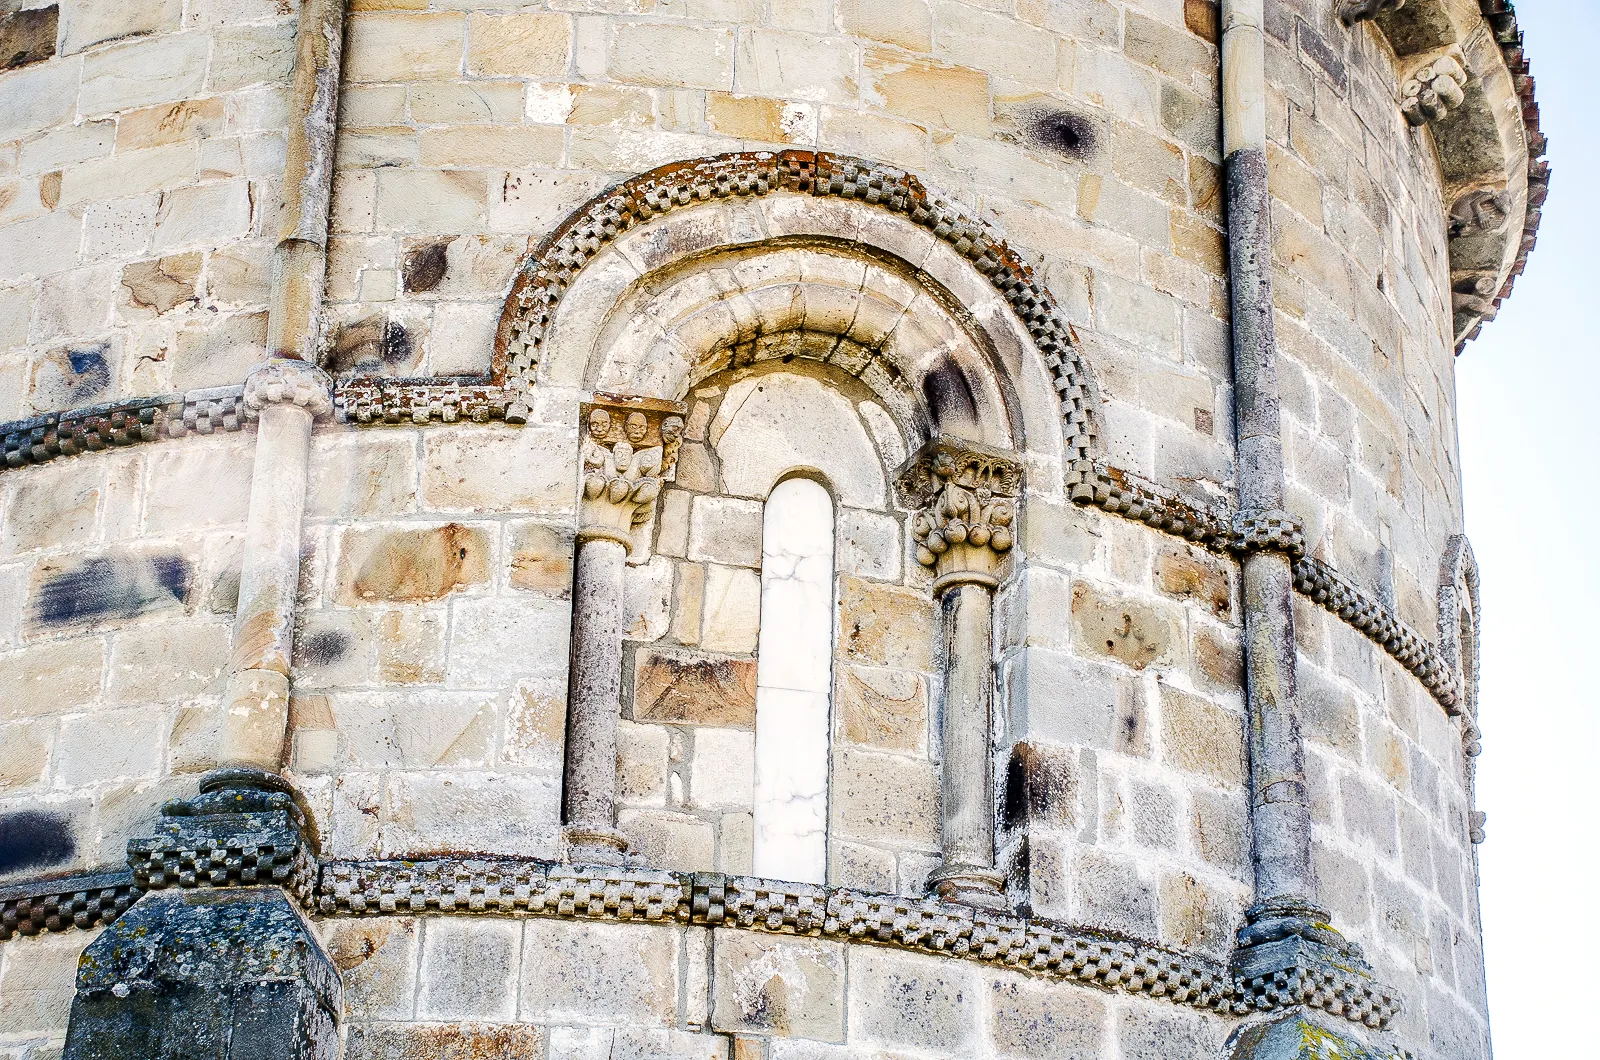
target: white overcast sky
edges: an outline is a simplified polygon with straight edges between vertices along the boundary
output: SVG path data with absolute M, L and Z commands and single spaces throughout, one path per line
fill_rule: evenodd
M 1458 360 L 1460 445 L 1465 484 L 1466 528 L 1481 570 L 1484 643 L 1480 703 L 1485 750 L 1479 761 L 1478 805 L 1488 813 L 1488 841 L 1479 849 L 1491 1023 L 1497 1060 L 1600 1057 L 1593 1026 L 1592 959 L 1600 949 L 1600 762 L 1600 666 L 1600 473 L 1600 364 L 1594 355 L 1600 324 L 1600 118 L 1600 65 L 1593 46 L 1600 37 L 1600 0 L 1517 0 L 1517 13 L 1524 32 L 1555 173 L 1536 248 L 1511 300 Z

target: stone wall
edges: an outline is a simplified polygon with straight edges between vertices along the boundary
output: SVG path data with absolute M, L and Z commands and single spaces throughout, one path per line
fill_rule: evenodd
M 355 859 L 464 854 L 558 858 L 581 394 L 617 380 L 646 379 L 658 348 L 680 354 L 688 423 L 677 470 L 627 567 L 619 826 L 651 867 L 749 873 L 762 500 L 795 467 L 828 482 L 838 525 L 829 882 L 873 891 L 920 895 L 939 849 L 938 613 L 891 486 L 931 391 L 894 405 L 861 349 L 909 366 L 933 348 L 961 366 L 1004 362 L 983 275 L 930 236 L 887 214 L 881 232 L 926 255 L 910 266 L 812 234 L 702 260 L 691 232 L 640 269 L 640 246 L 607 252 L 552 326 L 566 375 L 541 381 L 528 423 L 318 430 L 303 548 L 287 763 L 326 856 Z M 735 150 L 810 146 L 902 166 L 1004 232 L 1057 298 L 1107 401 L 1095 411 L 1107 461 L 1209 504 L 1226 505 L 1234 477 L 1214 6 L 1203 1 L 629 0 L 513 5 L 485 0 L 352 0 L 346 39 L 323 363 L 336 376 L 469 376 L 487 371 L 509 282 L 531 248 L 592 194 L 653 166 Z M 1066 501 L 1060 442 L 1034 429 L 1056 396 L 1028 348 L 1020 369 L 976 394 L 967 433 L 1023 452 L 1029 475 L 1012 575 L 997 595 L 995 789 L 1002 867 L 1023 910 L 1226 960 L 1251 892 L 1237 566 L 1167 533 Z M 50 48 L 0 76 L 0 349 L 0 420 L 238 381 L 261 355 L 295 5 L 289 2 L 62 2 Z M 347 1057 L 446 1055 L 826 1057 L 896 1055 L 1217 1056 L 1231 1021 L 1144 999 L 861 945 L 694 927 L 427 916 L 321 924 L 347 982 Z M 1307 524 L 1307 547 L 1432 636 L 1439 555 L 1460 526 L 1445 209 L 1431 133 L 1401 118 L 1394 58 L 1371 27 L 1344 28 L 1325 3 L 1272 2 L 1267 28 L 1268 128 L 1289 508 Z M 0 880 L 121 862 L 125 840 L 214 763 L 253 447 L 248 431 L 86 456 L 0 474 L 0 820 L 17 851 Z M 1411 674 L 1342 621 L 1301 600 L 1295 610 L 1319 871 L 1335 921 L 1408 1002 L 1396 1039 L 1420 1057 L 1488 1054 L 1466 775 L 1459 730 Z M 60 1039 L 77 934 L 6 942 L 0 968 L 0 1052 Z M 753 308 L 733 324 L 695 310 L 741 300 Z M 759 220 L 813 208 L 793 194 Z M 704 231 L 749 220 L 730 207 Z

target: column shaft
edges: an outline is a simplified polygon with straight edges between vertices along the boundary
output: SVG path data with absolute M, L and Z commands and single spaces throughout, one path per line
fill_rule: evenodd
M 572 833 L 574 845 L 588 849 L 593 836 L 612 832 L 615 827 L 617 731 L 620 703 L 623 628 L 622 599 L 626 547 L 613 538 L 587 538 L 579 544 L 574 574 L 572 639 L 564 787 L 564 818 Z
M 941 727 L 943 750 L 942 797 L 942 843 L 945 869 L 974 868 L 992 871 L 995 863 L 992 767 L 990 750 L 993 689 L 991 658 L 992 590 L 984 585 L 966 582 L 948 588 L 941 599 L 945 632 L 944 657 L 944 691 Z

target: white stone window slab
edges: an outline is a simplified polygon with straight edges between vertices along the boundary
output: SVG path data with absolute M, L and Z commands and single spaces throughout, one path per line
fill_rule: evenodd
M 820 884 L 826 882 L 827 796 L 834 626 L 834 511 L 831 496 L 818 482 L 793 477 L 776 485 L 764 510 L 756 715 L 753 869 L 757 876 Z

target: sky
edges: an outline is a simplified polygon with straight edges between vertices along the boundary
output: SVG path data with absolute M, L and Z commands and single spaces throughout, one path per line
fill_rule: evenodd
M 1479 850 L 1491 1026 L 1496 1060 L 1600 1057 L 1592 1022 L 1588 959 L 1600 949 L 1600 825 L 1600 686 L 1593 678 L 1600 659 L 1600 395 L 1600 361 L 1595 355 L 1600 313 L 1595 254 L 1600 248 L 1600 115 L 1600 70 L 1592 43 L 1600 38 L 1600 0 L 1517 0 L 1517 15 L 1524 31 L 1554 174 L 1536 249 L 1511 299 L 1456 363 L 1467 532 L 1481 569 L 1482 643 L 1480 710 L 1484 749 L 1478 768 L 1478 805 L 1488 813 L 1487 841 Z

